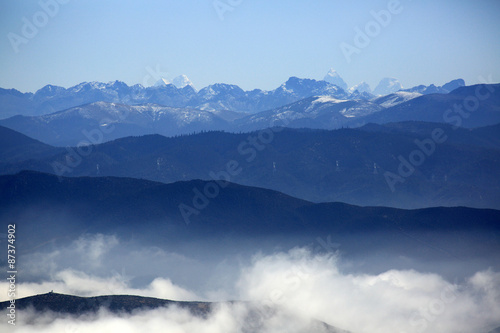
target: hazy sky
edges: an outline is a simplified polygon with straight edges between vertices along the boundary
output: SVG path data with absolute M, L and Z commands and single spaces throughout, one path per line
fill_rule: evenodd
M 151 85 L 158 74 L 169 79 L 185 73 L 198 89 L 216 82 L 237 84 L 244 89 L 274 89 L 291 76 L 321 79 L 330 68 L 335 68 L 350 86 L 365 80 L 374 88 L 380 79 L 387 76 L 399 78 L 404 87 L 434 83 L 440 85 L 455 78 L 464 78 L 467 84 L 477 83 L 480 76 L 492 76 L 495 82 L 500 81 L 500 0 L 469 1 L 459 0 L 400 0 L 398 6 L 390 7 L 396 0 L 343 1 L 333 0 L 302 1 L 298 0 L 163 0 L 159 1 L 97 0 L 60 0 L 24 1 L 0 0 L 0 87 L 33 92 L 49 83 L 66 87 L 85 81 L 123 81 L 130 85 L 138 83 Z M 388 24 L 377 24 L 370 11 L 377 12 L 393 8 Z M 369 28 L 369 40 L 355 40 L 357 26 L 362 32 Z M 347 44 L 357 49 L 348 59 L 340 49 Z M 43 9 L 45 3 L 62 3 Z

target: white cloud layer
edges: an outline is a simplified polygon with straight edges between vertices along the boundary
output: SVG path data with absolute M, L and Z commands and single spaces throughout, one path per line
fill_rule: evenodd
M 493 328 L 500 326 L 500 273 L 490 270 L 477 272 L 467 280 L 453 283 L 436 274 L 419 272 L 414 270 L 390 270 L 381 274 L 345 274 L 339 268 L 339 258 L 334 254 L 313 255 L 308 249 L 297 248 L 290 251 L 268 255 L 261 254 L 254 256 L 251 263 L 241 268 L 237 280 L 229 281 L 227 288 L 236 291 L 235 297 L 241 300 L 258 301 L 263 305 L 281 309 L 272 316 L 263 315 L 263 326 L 258 328 L 258 332 L 304 332 L 310 329 L 310 319 L 314 318 L 336 327 L 356 333 L 403 332 L 411 333 L 418 332 L 471 332 L 486 333 Z M 222 304 L 212 315 L 205 319 L 192 316 L 189 312 L 178 308 L 160 309 L 118 315 L 102 311 L 94 316 L 56 318 L 49 314 L 39 318 L 29 312 L 19 312 L 16 332 L 238 332 L 252 332 L 248 326 L 253 322 L 248 320 L 249 311 L 248 304 Z M 117 273 L 102 277 L 67 266 L 43 281 L 29 283 L 20 281 L 16 286 L 20 297 L 52 291 L 83 296 L 117 294 L 131 294 L 178 300 L 201 300 L 200 294 L 177 285 L 167 277 L 157 277 L 141 288 L 131 286 L 130 279 Z M 93 243 L 88 259 L 102 266 L 113 247 L 119 246 L 119 241 L 113 237 L 98 235 L 76 241 L 72 246 L 72 255 L 76 255 L 79 248 L 82 258 Z M 205 290 L 203 295 L 225 295 L 224 290 Z M 0 324 L 0 332 L 9 328 L 6 318 Z M 0 282 L 0 290 L 7 290 L 7 282 Z M 61 254 L 52 254 L 51 259 Z
M 265 300 L 267 304 L 279 304 L 292 312 L 316 318 L 329 324 L 356 332 L 486 332 L 493 327 L 500 326 L 500 274 L 491 270 L 478 272 L 462 284 L 452 284 L 436 274 L 422 273 L 411 270 L 391 270 L 378 275 L 352 274 L 344 274 L 338 270 L 336 256 L 314 256 L 304 249 L 295 249 L 290 252 L 256 258 L 252 266 L 245 270 L 238 284 L 244 298 Z

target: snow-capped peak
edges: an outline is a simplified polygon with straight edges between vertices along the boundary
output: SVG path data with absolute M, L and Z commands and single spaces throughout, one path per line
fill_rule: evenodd
M 163 78 L 161 78 L 161 79 L 157 81 L 154 85 L 154 87 L 160 87 L 165 86 L 170 84 L 170 83 L 167 79 Z
M 186 75 L 180 75 L 175 78 L 174 78 L 172 82 L 174 85 L 175 86 L 180 89 L 185 87 L 189 85 L 194 88 L 193 84 L 192 83 Z
M 403 87 L 399 81 L 395 78 L 383 78 L 379 83 L 375 89 L 374 88 L 373 94 L 382 96 L 390 94 L 400 90 L 404 88 Z
M 323 80 L 332 84 L 336 85 L 346 91 L 347 91 L 348 87 L 346 83 L 337 72 L 337 71 L 332 68 L 331 68 L 327 74 L 325 76 Z
M 352 93 L 356 91 L 356 90 L 361 93 L 364 92 L 369 93 L 371 94 L 372 92 L 370 87 L 369 84 L 364 81 L 362 81 L 362 82 L 358 84 L 353 86 L 354 87 L 349 88 L 349 92 Z
M 332 68 L 330 68 L 330 69 L 326 75 L 326 76 L 333 77 L 340 77 L 340 76 L 336 70 Z

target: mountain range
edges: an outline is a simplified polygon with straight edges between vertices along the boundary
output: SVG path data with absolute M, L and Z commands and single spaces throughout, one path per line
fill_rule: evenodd
M 321 81 L 292 77 L 273 91 L 245 91 L 236 85 L 214 84 L 197 91 L 187 76 L 159 80 L 151 87 L 129 86 L 122 82 L 80 84 L 69 89 L 48 85 L 33 94 L 0 88 L 0 227 L 15 233 L 16 261 L 23 265 L 19 288 L 28 287 L 25 296 L 58 288 L 55 292 L 15 300 L 19 321 L 35 329 L 42 322 L 70 323 L 69 330 L 90 322 L 117 319 L 131 323 L 138 318 L 160 318 L 188 323 L 210 321 L 222 314 L 247 332 L 276 331 L 268 327 L 292 327 L 298 332 L 349 333 L 330 325 L 357 331 L 357 326 L 334 321 L 344 307 L 357 316 L 360 309 L 398 300 L 385 315 L 406 307 L 408 297 L 385 298 L 385 294 L 402 293 L 426 297 L 417 304 L 433 303 L 442 286 L 449 285 L 459 302 L 449 303 L 451 314 L 469 308 L 479 313 L 491 307 L 484 289 L 495 292 L 500 250 L 500 84 L 466 85 L 461 78 L 440 86 L 421 86 L 405 89 L 397 79 L 385 77 L 373 91 L 365 81 L 350 88 L 333 68 Z M 272 297 L 287 282 L 307 297 L 277 306 Z M 191 302 L 127 295 L 108 295 L 115 292 L 188 300 L 254 299 L 260 301 Z M 317 307 L 341 304 L 337 311 L 306 312 L 304 306 Z M 494 317 L 486 326 L 480 322 L 476 331 L 486 332 L 499 325 Z M 75 294 L 108 296 L 83 297 L 60 294 L 56 291 Z M 272 306 L 260 305 L 268 293 Z M 106 288 L 108 280 L 122 289 Z M 71 288 L 77 285 L 93 285 L 86 289 Z M 413 304 L 414 314 L 425 309 Z M 7 256 L 0 258 L 0 265 L 7 265 Z M 311 287 L 321 292 L 311 297 Z M 278 289 L 271 287 L 283 277 Z M 0 303 L 6 309 L 13 301 Z M 0 233 L 0 244 L 8 235 Z
M 332 68 L 325 76 L 323 80 L 333 84 L 352 94 L 356 91 L 367 94 L 367 96 L 378 97 L 392 94 L 399 91 L 414 92 L 422 94 L 431 94 L 436 93 L 445 94 L 465 85 L 465 81 L 462 79 L 453 80 L 441 86 L 437 86 L 433 84 L 428 86 L 424 85 L 419 85 L 405 90 L 397 78 L 383 78 L 378 84 L 373 91 L 370 87 L 369 84 L 363 81 L 349 88 L 347 84 L 339 74 L 337 71 Z
M 465 81 L 462 79 L 457 79 L 449 82 L 442 86 L 436 86 L 432 84 L 428 86 L 422 85 L 416 86 L 412 88 L 408 89 L 401 89 L 402 91 L 413 92 L 417 92 L 423 94 L 433 94 L 437 93 L 444 94 L 449 93 L 454 90 L 459 88 L 465 86 Z
M 255 89 L 247 92 L 235 85 L 220 83 L 214 84 L 197 91 L 187 76 L 183 75 L 176 77 L 171 83 L 162 77 L 151 87 L 145 87 L 139 84 L 129 86 L 123 82 L 117 81 L 107 83 L 95 82 L 83 82 L 67 89 L 59 86 L 47 85 L 34 93 L 22 93 L 14 89 L 0 89 L 0 119 L 6 118 L 17 115 L 31 116 L 48 114 L 74 107 L 97 102 L 106 102 L 132 105 L 143 104 L 157 104 L 165 106 L 183 108 L 192 108 L 202 110 L 224 110 L 253 113 L 267 110 L 285 105 L 307 97 L 323 95 L 343 99 L 370 99 L 374 97 L 368 85 L 364 83 L 348 88 L 347 85 L 335 70 L 331 69 L 322 81 L 291 77 L 279 87 L 270 91 Z M 382 80 L 375 90 L 374 94 L 388 94 L 393 93 L 402 88 L 401 84 L 395 79 L 386 78 Z M 466 84 L 461 80 L 454 80 L 436 91 L 435 86 L 419 86 L 412 89 L 421 93 L 436 92 L 445 93 L 450 91 L 459 84 Z
M 183 85 L 181 89 L 161 78 L 153 87 L 144 87 L 138 84 L 131 86 L 119 81 L 107 83 L 93 82 L 84 82 L 67 89 L 58 86 L 48 85 L 34 93 L 22 93 L 14 89 L 0 89 L 1 119 L 16 115 L 40 115 L 52 113 L 73 107 L 100 101 L 133 105 L 150 103 L 173 107 L 192 108 L 203 110 L 227 110 L 245 112 L 258 112 L 287 104 L 314 95 L 327 95 L 339 98 L 347 98 L 349 94 L 340 88 L 327 82 L 292 77 L 279 87 L 271 91 L 258 90 L 246 91 L 235 85 L 219 83 L 211 85 L 197 91 L 189 84 Z
M 0 120 L 0 125 L 7 127 L 48 144 L 59 146 L 75 146 L 82 143 L 99 143 L 123 137 L 156 134 L 170 136 L 212 130 L 222 130 L 230 132 L 247 132 L 277 126 L 283 126 L 295 128 L 334 129 L 345 127 L 358 127 L 370 123 L 384 124 L 392 122 L 413 121 L 432 122 L 470 128 L 494 125 L 500 122 L 500 85 L 496 84 L 468 86 L 460 87 L 447 94 L 432 94 L 424 95 L 418 92 L 401 91 L 369 100 L 363 99 L 346 99 L 344 91 L 323 81 L 290 79 L 282 90 L 276 90 L 269 100 L 280 100 L 290 97 L 292 93 L 298 98 L 306 95 L 312 91 L 320 92 L 325 90 L 314 90 L 318 83 L 324 88 L 330 91 L 330 95 L 303 98 L 296 102 L 250 115 L 233 111 L 221 110 L 212 111 L 189 108 L 167 107 L 156 104 L 130 105 L 107 102 L 96 102 L 41 116 L 25 116 L 19 115 L 6 119 Z M 480 101 L 475 95 L 478 91 L 486 97 Z M 234 92 L 239 89 L 234 86 L 229 89 Z M 218 91 L 229 87 L 218 87 Z
M 124 138 L 88 147 L 61 148 L 47 145 L 6 128 L 0 127 L 0 157 L 0 174 L 13 174 L 23 170 L 34 170 L 65 176 L 112 176 L 140 178 L 169 183 L 181 180 L 203 179 L 208 180 L 226 175 L 227 163 L 237 163 L 239 172 L 230 176 L 230 180 L 241 184 L 272 189 L 314 202 L 339 201 L 355 204 L 415 208 L 440 205 L 447 206 L 463 205 L 472 207 L 499 208 L 500 198 L 500 125 L 473 129 L 455 128 L 451 125 L 416 122 L 403 122 L 384 125 L 370 124 L 356 129 L 322 130 L 277 128 L 263 132 L 235 134 L 216 131 L 168 138 L 158 135 Z M 402 160 L 408 161 L 412 152 L 432 148 L 423 164 L 416 167 L 413 173 L 395 184 L 392 192 L 390 184 L 392 175 L 398 175 Z M 447 136 L 445 142 L 430 144 L 429 141 L 437 127 Z
M 186 75 L 179 75 L 172 80 L 172 82 L 162 77 L 154 84 L 155 87 L 166 86 L 170 84 L 173 84 L 176 88 L 181 89 L 187 86 L 191 86 L 192 88 L 196 90 L 193 84 Z

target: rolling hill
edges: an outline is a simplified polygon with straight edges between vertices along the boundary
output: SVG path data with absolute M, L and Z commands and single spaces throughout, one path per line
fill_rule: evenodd
M 60 317 L 71 315 L 75 319 L 84 317 L 88 320 L 97 317 L 99 312 L 106 310 L 118 318 L 122 318 L 143 312 L 160 309 L 174 308 L 173 311 L 186 310 L 194 317 L 200 320 L 208 320 L 221 305 L 231 306 L 238 305 L 245 308 L 240 324 L 244 332 L 253 333 L 262 332 L 266 327 L 268 321 L 278 320 L 284 310 L 277 308 L 272 308 L 256 302 L 190 302 L 176 301 L 147 297 L 127 295 L 116 295 L 89 297 L 81 297 L 50 292 L 45 294 L 31 296 L 16 300 L 16 308 L 21 311 L 29 309 L 34 310 L 37 316 L 56 316 Z M 312 318 L 303 329 L 298 329 L 298 333 L 314 332 L 321 333 L 349 333 Z M 0 302 L 0 306 L 6 308 L 11 304 L 7 302 Z M 296 323 L 302 323 L 298 319 Z

